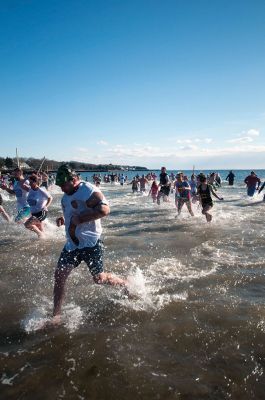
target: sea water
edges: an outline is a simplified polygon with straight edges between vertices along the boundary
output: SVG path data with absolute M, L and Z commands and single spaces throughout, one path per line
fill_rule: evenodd
M 54 269 L 65 240 L 63 227 L 57 228 L 54 221 L 61 212 L 60 201 L 63 193 L 55 185 L 51 190 L 53 200 L 46 223 L 46 239 L 39 241 L 36 236 L 21 225 L 8 224 L 1 218 L 0 239 L 0 319 L 0 399 L 249 399 L 264 399 L 265 393 L 265 271 L 264 266 L 265 244 L 264 209 L 263 194 L 248 198 L 243 180 L 250 172 L 235 171 L 235 186 L 230 186 L 224 181 L 217 194 L 225 198 L 223 202 L 216 200 L 212 211 L 213 221 L 208 225 L 198 206 L 193 206 L 195 216 L 191 218 L 184 206 L 179 218 L 175 219 L 174 193 L 170 194 L 170 203 L 153 204 L 151 197 L 131 193 L 131 185 L 101 184 L 101 189 L 110 202 L 111 214 L 102 220 L 105 251 L 105 270 L 128 278 L 131 295 L 129 299 L 122 289 L 95 285 L 85 265 L 81 264 L 68 278 L 61 327 L 42 329 L 51 316 Z M 9 196 L 4 196 L 4 206 L 11 215 L 15 215 L 15 200 Z M 264 182 L 265 170 L 256 172 Z M 91 180 L 92 174 L 84 173 L 82 177 Z M 229 171 L 219 171 L 224 180 Z M 129 171 L 128 175 L 130 179 L 136 173 Z

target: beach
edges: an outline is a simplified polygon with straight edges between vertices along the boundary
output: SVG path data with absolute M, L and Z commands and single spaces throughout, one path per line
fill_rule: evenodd
M 265 274 L 264 269 L 265 239 L 263 192 L 248 199 L 244 181 L 250 170 L 235 170 L 235 186 L 229 186 L 225 180 L 217 192 L 225 201 L 214 201 L 212 224 L 207 224 L 199 206 L 194 207 L 195 216 L 191 217 L 184 206 L 179 218 L 175 218 L 174 194 L 170 195 L 170 203 L 153 204 L 149 196 L 132 193 L 131 185 L 101 183 L 101 190 L 110 202 L 111 214 L 102 220 L 105 255 L 105 270 L 129 279 L 131 291 L 136 295 L 129 299 L 122 289 L 95 285 L 85 264 L 80 265 L 70 276 L 67 282 L 62 325 L 56 328 L 39 329 L 42 323 L 49 319 L 52 313 L 53 274 L 59 256 L 65 242 L 64 227 L 56 228 L 55 220 L 61 213 L 60 201 L 63 194 L 58 186 L 52 186 L 53 203 L 50 208 L 46 228 L 48 234 L 46 239 L 38 241 L 33 233 L 20 226 L 1 220 L 0 239 L 1 258 L 0 297 L 0 391 L 2 399 L 116 399 L 241 399 L 264 399 L 265 391 L 264 367 L 265 363 Z M 15 199 L 1 191 L 6 209 L 11 215 L 15 215 Z M 265 170 L 258 170 L 257 174 L 264 182 Z M 219 173 L 224 180 L 228 172 L 223 170 Z M 90 180 L 92 174 L 82 174 Z M 136 172 L 129 171 L 130 179 Z

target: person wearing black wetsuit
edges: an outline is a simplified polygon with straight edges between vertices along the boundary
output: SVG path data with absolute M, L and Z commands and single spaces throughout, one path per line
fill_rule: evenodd
M 168 201 L 168 197 L 170 192 L 170 180 L 168 175 L 166 171 L 166 167 L 162 167 L 161 169 L 159 186 L 159 190 L 157 198 L 157 203 L 159 206 L 160 202 L 160 198 L 163 197 L 163 201 Z
M 227 181 L 228 179 L 228 184 L 231 186 L 233 186 L 235 177 L 234 173 L 231 171 L 230 171 L 226 178 Z
M 215 197 L 220 200 L 223 200 L 223 198 L 220 198 L 214 191 L 211 185 L 207 183 L 207 179 L 205 175 L 201 174 L 199 178 L 200 183 L 197 189 L 200 200 L 202 207 L 202 214 L 205 215 L 207 222 L 211 222 L 212 218 L 212 216 L 209 212 L 213 206 L 213 201 L 211 195 Z

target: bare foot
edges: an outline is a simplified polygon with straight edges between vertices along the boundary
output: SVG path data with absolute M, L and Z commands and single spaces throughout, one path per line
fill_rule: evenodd
M 61 323 L 61 317 L 62 316 L 58 315 L 53 317 L 52 318 L 45 321 L 39 326 L 39 329 L 45 329 L 54 328 L 58 327 Z
M 53 316 L 53 317 L 50 321 L 50 322 L 53 326 L 60 325 L 62 321 L 61 320 L 61 315 L 55 315 L 57 316 Z

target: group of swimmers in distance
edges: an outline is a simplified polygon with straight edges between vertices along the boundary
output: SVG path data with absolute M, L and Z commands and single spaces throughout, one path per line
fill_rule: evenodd
M 169 194 L 175 192 L 175 204 L 177 211 L 176 217 L 179 216 L 184 205 L 186 206 L 190 215 L 194 216 L 192 208 L 192 204 L 200 203 L 202 208 L 202 214 L 205 215 L 207 222 L 211 222 L 212 218 L 210 211 L 213 206 L 212 196 L 221 201 L 224 199 L 215 192 L 223 184 L 219 173 L 213 172 L 208 175 L 201 173 L 197 175 L 193 173 L 190 178 L 182 172 L 168 174 L 166 168 L 162 166 L 159 176 L 150 171 L 147 175 L 136 175 L 129 183 L 127 176 L 122 173 L 117 174 L 113 173 L 105 174 L 102 178 L 101 174 L 93 174 L 92 179 L 95 186 L 99 187 L 102 181 L 105 183 L 118 183 L 122 186 L 126 184 L 131 185 L 133 193 L 147 193 L 152 199 L 153 203 L 160 205 L 161 201 L 165 202 L 169 202 Z M 24 223 L 26 228 L 35 232 L 39 238 L 43 238 L 43 233 L 44 227 L 43 222 L 47 216 L 48 208 L 53 200 L 48 188 L 55 183 L 55 176 L 51 174 L 49 175 L 44 172 L 34 172 L 28 177 L 24 177 L 23 172 L 21 168 L 15 168 L 11 176 L 0 176 L 0 188 L 10 194 L 16 196 L 17 204 L 17 214 L 13 220 L 17 223 Z M 259 193 L 265 188 L 265 181 L 261 186 L 261 181 L 257 176 L 253 170 L 244 180 L 247 186 L 247 194 L 252 198 L 257 189 Z M 3 207 L 3 200 L 0 193 L 0 213 L 5 220 L 10 222 L 11 218 Z M 233 186 L 235 178 L 233 171 L 230 171 L 226 178 L 230 186 Z
M 177 218 L 180 214 L 183 206 L 185 204 L 191 216 L 195 216 L 192 209 L 192 204 L 199 202 L 202 208 L 202 214 L 205 215 L 207 222 L 211 222 L 212 216 L 209 212 L 213 206 L 212 195 L 222 202 L 223 198 L 218 196 L 216 190 L 221 187 L 222 183 L 221 177 L 218 172 L 213 172 L 207 175 L 201 173 L 197 175 L 193 173 L 190 178 L 182 172 L 178 172 L 176 175 L 172 172 L 168 174 L 165 167 L 162 166 L 158 182 L 156 173 L 149 173 L 146 175 L 137 175 L 128 183 L 128 177 L 123 174 L 105 174 L 102 180 L 106 183 L 120 183 L 122 186 L 126 183 L 132 186 L 132 193 L 146 193 L 150 187 L 148 195 L 152 198 L 153 202 L 160 205 L 161 199 L 165 202 L 169 202 L 169 194 L 175 192 L 175 204 L 177 211 Z M 247 192 L 248 196 L 253 197 L 256 191 L 261 192 L 265 186 L 265 181 L 261 187 L 261 182 L 253 170 L 250 175 L 246 177 L 244 181 L 247 186 Z M 234 185 L 235 175 L 231 169 L 225 179 L 231 187 Z M 93 174 L 93 181 L 96 186 L 100 186 L 102 179 L 101 174 Z M 265 202 L 265 194 L 264 199 Z
M 172 172 L 169 176 L 166 170 L 166 167 L 162 167 L 159 177 L 159 183 L 156 179 L 156 176 L 151 176 L 152 183 L 148 195 L 152 197 L 153 203 L 160 205 L 161 201 L 168 202 L 169 200 L 169 194 L 175 192 L 175 204 L 177 211 L 176 218 L 180 215 L 182 209 L 185 204 L 191 216 L 195 216 L 192 209 L 192 203 L 201 202 L 203 216 L 205 215 L 207 222 L 211 222 L 212 216 L 209 212 L 213 206 L 212 195 L 218 199 L 223 201 L 223 198 L 218 196 L 214 189 L 215 186 L 221 186 L 221 179 L 219 174 L 213 173 L 208 176 L 208 177 L 202 173 L 196 176 L 193 172 L 190 179 L 182 172 L 178 172 L 175 176 Z M 131 183 L 132 185 L 132 190 L 134 193 L 138 191 L 142 192 L 146 192 L 146 186 L 149 182 L 148 175 L 146 178 L 143 174 L 141 178 L 134 177 Z

